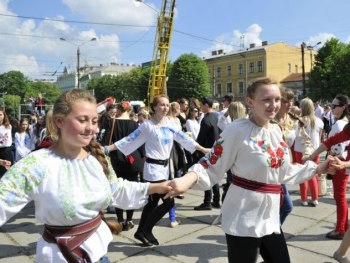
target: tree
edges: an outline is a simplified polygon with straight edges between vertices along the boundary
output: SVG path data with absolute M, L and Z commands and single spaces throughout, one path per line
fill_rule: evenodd
M 183 97 L 190 98 L 198 98 L 210 95 L 210 91 L 209 76 L 208 69 L 206 63 L 197 56 L 191 53 L 192 54 L 184 54 L 179 57 L 174 63 L 169 73 L 168 87 L 167 88 L 169 97 L 171 101 L 173 101 Z
M 349 73 L 350 67 L 350 45 L 342 43 L 338 40 L 333 38 L 326 42 L 324 46 L 320 49 L 315 57 L 315 65 L 310 73 L 307 85 L 309 91 L 308 96 L 314 100 L 318 100 L 331 101 L 337 94 L 345 94 L 349 95 L 349 89 L 350 77 Z
M 6 92 L 9 94 L 17 95 L 21 97 L 22 98 L 24 97 L 25 93 L 29 86 L 29 80 L 28 78 L 24 76 L 24 74 L 19 71 L 9 71 L 9 72 L 1 74 L 0 77 L 0 92 Z

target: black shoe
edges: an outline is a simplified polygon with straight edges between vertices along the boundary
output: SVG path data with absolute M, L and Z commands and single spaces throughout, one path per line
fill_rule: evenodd
M 124 221 L 122 224 L 123 229 L 121 230 L 126 231 L 127 231 L 135 227 L 134 226 L 134 225 L 132 221 L 131 220 L 129 221 Z
M 147 239 L 144 235 L 143 232 L 139 231 L 137 231 L 136 233 L 135 231 L 134 238 L 142 242 L 144 244 L 142 245 L 148 247 L 153 245 L 153 243 L 152 243 L 148 240 Z
M 158 246 L 159 244 L 158 240 L 155 237 L 152 232 L 143 231 L 143 233 L 145 237 L 151 244 L 156 245 Z
M 207 204 L 203 203 L 201 205 L 194 207 L 194 210 L 212 210 L 212 208 L 211 204 Z
M 332 232 L 327 233 L 326 237 L 329 239 L 338 240 L 342 240 L 344 236 L 344 234 L 339 232 L 334 231 L 330 231 Z
M 106 210 L 107 214 L 115 214 L 115 208 L 111 206 L 108 206 Z
M 221 207 L 220 203 L 218 202 L 212 202 L 211 205 L 212 207 L 220 209 Z

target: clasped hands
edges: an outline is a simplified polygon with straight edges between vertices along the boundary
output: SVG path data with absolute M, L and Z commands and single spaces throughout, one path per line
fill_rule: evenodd
M 178 178 L 177 178 L 160 183 L 159 182 L 159 187 L 156 192 L 160 194 L 165 194 L 165 199 L 174 197 L 180 195 L 184 193 L 191 187 L 194 182 L 191 178 L 190 176 L 185 176 Z

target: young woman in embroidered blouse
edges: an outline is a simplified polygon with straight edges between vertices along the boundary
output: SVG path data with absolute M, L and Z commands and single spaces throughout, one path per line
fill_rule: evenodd
M 312 100 L 308 98 L 304 98 L 300 103 L 301 115 L 300 117 L 305 126 L 302 130 L 300 124 L 297 130 L 296 137 L 294 145 L 295 155 L 295 162 L 302 163 L 302 158 L 305 153 L 305 147 L 304 143 L 305 139 L 302 133 L 305 131 L 311 140 L 312 146 L 314 150 L 319 147 L 321 139 L 323 132 L 323 128 L 324 124 L 322 120 L 315 115 L 315 111 L 314 104 Z M 317 173 L 315 176 L 304 182 L 300 184 L 300 188 L 301 202 L 302 206 L 309 206 L 307 199 L 308 188 L 310 188 L 311 195 L 312 201 L 311 199 L 310 205 L 314 207 L 318 205 L 318 190 Z M 319 162 L 319 156 L 315 156 L 317 157 L 312 161 Z
M 111 203 L 116 207 L 120 207 L 124 209 L 139 208 L 146 204 L 149 194 L 166 192 L 170 189 L 166 182 L 157 184 L 131 182 L 116 178 L 115 174 L 106 161 L 100 145 L 92 139 L 98 128 L 97 122 L 98 118 L 96 100 L 87 90 L 75 89 L 61 94 L 53 107 L 53 118 L 57 140 L 52 147 L 38 150 L 31 153 L 12 166 L 2 178 L 0 182 L 0 227 L 2 225 L 31 201 L 35 202 L 35 215 L 41 223 L 51 226 L 65 226 L 71 229 L 71 226 L 87 222 L 94 218 L 98 218 L 99 212 L 105 208 Z M 90 262 L 96 262 L 107 253 L 107 248 L 113 237 L 106 223 L 102 221 L 97 228 L 80 246 L 87 254 Z M 52 263 L 67 262 L 56 243 L 51 243 L 42 237 L 38 240 L 36 252 L 36 263 Z
M 0 159 L 7 160 L 13 163 L 14 160 L 12 150 L 12 127 L 9 120 L 4 108 L 0 108 Z M 6 171 L 5 167 L 0 166 L 0 179 Z
M 255 80 L 248 86 L 246 102 L 251 111 L 250 119 L 240 119 L 235 121 L 224 130 L 214 144 L 212 150 L 196 164 L 190 168 L 190 172 L 180 178 L 173 179 L 171 183 L 173 189 L 165 197 L 171 197 L 184 192 L 191 186 L 202 189 L 209 189 L 213 184 L 220 182 L 225 172 L 229 169 L 234 173 L 233 182 L 228 191 L 222 207 L 222 227 L 226 235 L 229 262 L 256 263 L 260 249 L 264 250 L 263 257 L 265 262 L 278 263 L 290 263 L 288 250 L 284 236 L 280 226 L 279 216 L 281 183 L 296 184 L 309 179 L 317 172 L 322 172 L 326 170 L 327 162 L 322 163 L 318 166 L 313 162 L 309 161 L 304 164 L 291 164 L 288 146 L 283 140 L 282 132 L 278 125 L 270 122 L 274 119 L 280 108 L 281 94 L 278 83 L 269 78 L 260 78 Z
M 202 147 L 179 128 L 171 122 L 167 116 L 169 109 L 169 98 L 165 95 L 157 95 L 154 99 L 151 105 L 153 112 L 152 119 L 141 124 L 138 129 L 126 137 L 118 141 L 111 145 L 105 147 L 106 152 L 112 151 L 117 149 L 127 155 L 145 143 L 146 160 L 144 164 L 143 175 L 144 181 L 153 183 L 166 181 L 169 177 L 169 159 L 171 150 L 173 146 L 173 142 L 176 141 L 187 150 L 191 152 L 198 150 L 205 153 L 211 150 Z M 174 205 L 174 199 L 165 199 L 163 194 L 154 194 L 149 197 L 148 203 L 143 209 L 139 225 L 134 237 L 143 243 L 144 246 L 158 245 L 159 243 L 152 233 L 153 228 L 156 224 Z M 158 205 L 160 199 L 164 200 L 162 204 Z
M 16 163 L 18 161 L 30 153 L 35 147 L 35 143 L 33 139 L 34 134 L 30 133 L 29 125 L 29 121 L 27 118 L 23 118 L 20 120 L 19 127 L 19 131 L 15 133 L 15 146 L 16 152 L 15 150 L 16 155 L 15 159 Z

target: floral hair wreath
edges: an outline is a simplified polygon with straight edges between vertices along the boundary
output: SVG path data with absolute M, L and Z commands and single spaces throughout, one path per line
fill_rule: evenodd
M 131 105 L 129 101 L 121 101 L 119 105 L 120 105 L 120 108 L 124 111 L 130 111 L 131 109 Z

